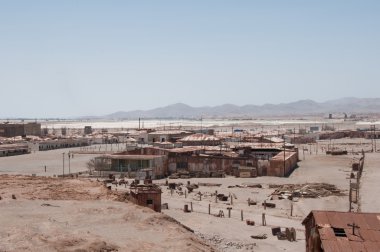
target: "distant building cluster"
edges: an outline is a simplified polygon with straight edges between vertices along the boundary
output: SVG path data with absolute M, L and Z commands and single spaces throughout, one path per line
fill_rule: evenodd
M 301 144 L 312 143 L 320 139 L 331 139 L 347 137 L 357 137 L 378 138 L 378 131 L 348 130 L 338 131 L 329 126 L 312 126 L 308 128 L 290 129 L 274 129 L 257 132 L 235 128 L 217 132 L 212 128 L 190 129 L 177 128 L 171 129 L 138 129 L 124 130 L 94 129 L 89 125 L 81 129 L 52 129 L 42 128 L 40 123 L 34 122 L 32 123 L 0 123 L 0 156 L 7 156 L 25 154 L 37 151 L 46 151 L 56 149 L 78 147 L 89 150 L 88 146 L 103 144 L 118 144 L 117 148 L 110 148 L 102 152 L 96 152 L 96 148 L 90 148 L 95 154 L 99 154 L 95 161 L 95 170 L 105 175 L 112 173 L 123 173 L 132 178 L 143 179 L 156 179 L 165 177 L 178 178 L 201 177 L 222 177 L 228 175 L 240 177 L 272 176 L 283 177 L 289 176 L 297 167 L 299 155 L 295 144 Z

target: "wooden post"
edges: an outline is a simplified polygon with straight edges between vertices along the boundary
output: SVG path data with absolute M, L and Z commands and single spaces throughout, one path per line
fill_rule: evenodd
M 215 192 L 215 203 L 217 203 L 217 189 Z
M 193 206 L 192 202 L 190 202 L 191 210 L 192 213 L 193 211 Z
M 265 213 L 262 213 L 262 226 L 266 226 L 266 222 Z
M 171 197 L 173 194 L 173 189 L 171 189 Z
M 233 205 L 233 196 L 234 195 L 230 194 L 230 204 Z
M 243 210 L 241 210 L 241 220 L 242 222 L 244 218 L 243 217 Z
M 353 211 L 352 210 L 352 194 L 351 179 L 350 181 L 349 196 L 349 212 Z
M 293 216 L 293 202 L 291 202 L 291 207 L 290 216 Z
M 210 216 L 211 212 L 211 205 L 209 203 L 208 208 L 208 213 Z
M 228 210 L 228 217 L 231 218 L 231 209 L 233 208 L 229 207 L 227 208 Z
M 199 194 L 200 198 L 200 202 L 202 200 L 202 196 L 203 195 Z

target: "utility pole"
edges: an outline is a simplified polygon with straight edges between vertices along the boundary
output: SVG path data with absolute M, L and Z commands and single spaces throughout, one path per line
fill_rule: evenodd
M 374 124 L 375 125 L 371 125 L 372 139 L 372 152 L 376 152 L 376 125 Z
M 64 161 L 65 153 L 62 153 L 63 157 L 63 179 L 64 177 Z
M 203 133 L 203 117 L 201 115 L 201 133 Z
M 374 124 L 374 150 L 376 153 L 376 140 L 377 139 L 376 132 L 376 124 Z
M 70 152 L 68 153 L 69 167 L 69 176 L 71 173 L 71 168 L 70 165 L 71 167 L 70 160 Z
M 283 177 L 285 177 L 286 163 L 286 154 L 285 149 L 286 151 L 285 146 L 285 136 L 284 139 L 284 162 L 283 173 Z

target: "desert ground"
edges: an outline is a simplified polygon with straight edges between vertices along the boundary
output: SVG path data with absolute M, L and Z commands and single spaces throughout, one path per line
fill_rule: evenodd
M 301 223 L 311 210 L 326 210 L 349 211 L 348 193 L 351 167 L 352 162 L 360 157 L 361 150 L 371 151 L 371 141 L 363 139 L 343 139 L 330 141 L 320 141 L 316 144 L 300 146 L 300 158 L 299 167 L 287 178 L 270 177 L 242 178 L 229 177 L 217 178 L 168 179 L 168 183 L 183 184 L 182 189 L 171 191 L 166 184 L 166 179 L 152 181 L 162 186 L 162 203 L 168 203 L 168 209 L 164 209 L 161 214 L 125 201 L 122 196 L 128 188 L 113 185 L 112 191 L 106 190 L 103 184 L 93 178 L 65 179 L 51 177 L 62 173 L 62 150 L 39 152 L 17 157 L 7 157 L 0 160 L 0 174 L 13 174 L 0 176 L 0 213 L 0 251 L 18 251 L 23 250 L 42 251 L 210 251 L 304 251 L 305 247 L 304 228 Z M 377 166 L 380 161 L 380 153 L 365 153 L 364 170 L 360 190 L 360 210 L 364 212 L 379 212 L 380 203 L 377 199 L 380 189 L 377 183 L 380 177 L 380 172 Z M 278 186 L 286 184 L 309 186 L 315 183 L 323 183 L 335 186 L 339 193 L 321 193 L 312 198 L 281 199 L 271 196 Z M 292 228 L 296 230 L 297 238 L 295 242 L 280 240 L 272 234 L 272 227 Z M 95 155 L 84 155 L 76 154 L 73 160 L 72 166 L 75 172 L 86 170 L 85 163 Z M 324 152 L 330 143 L 337 148 L 349 150 L 349 155 L 334 156 L 328 155 Z M 188 182 L 199 186 L 189 194 L 185 186 Z M 215 200 L 215 191 L 228 197 L 226 201 Z M 42 164 L 50 160 L 49 173 L 45 174 L 42 170 Z M 261 205 L 264 201 L 276 204 L 275 208 L 265 208 Z M 184 205 L 193 206 L 193 212 L 184 212 Z M 16 176 L 15 174 L 37 174 L 37 177 Z M 192 233 L 172 220 L 174 219 L 195 232 Z M 266 235 L 267 239 L 254 239 L 250 236 Z M 258 204 L 248 206 L 247 199 L 255 200 Z M 255 221 L 255 226 L 246 225 L 246 220 Z M 262 226 L 262 216 L 265 212 L 266 226 Z M 216 217 L 221 209 L 225 218 Z M 231 207 L 231 218 L 228 217 L 227 207 Z M 258 184 L 263 188 L 251 187 Z M 294 210 L 291 216 L 291 204 Z M 17 198 L 12 200 L 12 193 Z M 240 216 L 243 211 L 243 222 Z
M 100 251 L 213 251 L 212 247 L 207 244 L 166 215 L 125 201 L 119 193 L 109 191 L 102 183 L 87 179 L 65 179 L 0 175 L 0 195 L 2 199 L 0 203 L 0 251 Z

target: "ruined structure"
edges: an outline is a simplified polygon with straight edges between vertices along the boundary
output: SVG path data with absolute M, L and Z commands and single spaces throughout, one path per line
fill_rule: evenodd
M 1 123 L 0 126 L 0 137 L 10 137 L 23 136 L 30 135 L 37 136 L 41 136 L 41 125 L 42 124 L 33 122 L 34 123 Z
M 312 211 L 304 220 L 302 223 L 305 227 L 306 233 L 306 252 L 352 251 L 380 251 L 380 213 L 360 213 L 346 212 L 324 211 Z
M 156 179 L 178 173 L 186 174 L 186 177 L 222 177 L 225 175 L 230 175 L 239 177 L 274 176 L 287 176 L 297 167 L 298 157 L 298 150 L 286 150 L 285 153 L 279 148 L 260 148 L 258 149 L 245 147 L 244 149 L 223 149 L 213 146 L 187 146 L 189 147 L 165 149 L 149 147 L 118 153 L 111 155 L 104 155 L 96 158 L 99 164 L 107 161 L 110 165 L 100 166 L 97 170 L 127 173 L 129 177 L 143 179 L 145 173 L 148 178 Z M 144 175 L 139 173 L 144 171 Z
M 131 185 L 130 190 L 131 195 L 132 199 L 133 202 L 138 205 L 150 208 L 155 211 L 157 212 L 161 212 L 161 194 L 162 192 L 159 186 L 152 184 L 145 184 L 143 185 Z

